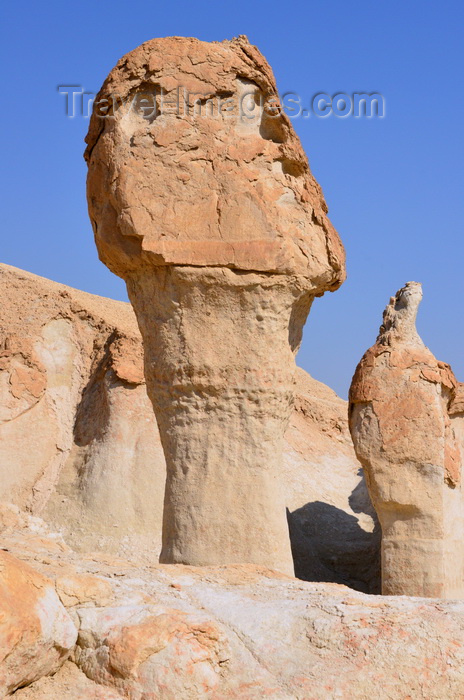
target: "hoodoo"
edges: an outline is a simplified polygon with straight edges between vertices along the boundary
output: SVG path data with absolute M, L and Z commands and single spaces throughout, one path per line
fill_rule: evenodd
M 279 474 L 282 460 L 282 440 L 293 402 L 296 352 L 300 344 L 302 329 L 314 297 L 338 288 L 344 278 L 344 250 L 330 221 L 321 191 L 310 172 L 306 156 L 287 116 L 277 108 L 277 92 L 272 71 L 259 51 L 243 37 L 215 44 L 176 37 L 149 41 L 121 59 L 109 75 L 97 97 L 87 138 L 88 204 L 100 258 L 114 272 L 125 279 L 143 338 L 147 387 L 156 414 L 167 465 L 161 562 L 203 565 L 245 562 L 265 565 L 287 573 L 294 572 Z
M 409 282 L 392 297 L 384 313 L 383 322 L 375 345 L 368 350 L 357 367 L 350 390 L 350 428 L 357 456 L 363 465 L 370 494 L 382 527 L 382 590 L 384 594 L 452 598 L 464 597 L 464 549 L 461 536 L 464 520 L 461 489 L 462 403 L 457 400 L 461 390 L 449 365 L 437 360 L 419 337 L 415 323 L 422 292 L 421 284 Z

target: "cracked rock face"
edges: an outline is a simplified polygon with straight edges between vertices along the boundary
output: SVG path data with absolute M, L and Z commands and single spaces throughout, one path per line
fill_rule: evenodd
M 26 564 L 2 549 L 0 555 L 0 692 L 2 699 L 18 688 L 57 671 L 69 655 L 76 642 L 77 630 L 70 617 L 61 603 L 55 590 L 53 582 Z
M 295 369 L 294 356 L 301 340 L 302 328 L 314 296 L 336 289 L 344 279 L 344 255 L 341 242 L 326 216 L 327 208 L 290 121 L 275 108 L 276 86 L 271 70 L 258 50 L 242 37 L 229 42 L 209 43 L 180 38 L 154 39 L 124 57 L 111 72 L 97 97 L 87 140 L 89 209 L 100 257 L 109 268 L 125 279 L 143 337 L 147 386 L 157 417 L 167 464 L 167 473 L 161 562 L 201 565 L 244 562 L 264 564 L 289 573 L 293 567 L 279 475 L 283 436 L 292 407 Z
M 350 428 L 357 455 L 364 468 L 371 497 L 382 527 L 382 590 L 384 594 L 451 598 L 464 596 L 464 550 L 460 536 L 464 522 L 461 488 L 462 436 L 463 405 L 460 399 L 461 389 L 449 365 L 438 361 L 420 339 L 415 326 L 417 312 L 422 296 L 421 284 L 409 282 L 392 298 L 384 313 L 384 319 L 375 345 L 367 351 L 356 369 L 350 391 Z
M 76 627 L 70 659 L 58 669 L 43 665 L 39 679 L 13 693 L 14 700 L 200 700 L 307 700 L 312 699 L 375 700 L 448 700 L 462 697 L 464 658 L 464 602 L 364 595 L 341 585 L 299 581 L 251 564 L 209 567 L 159 565 L 148 567 L 104 554 L 81 557 L 67 547 L 51 532 L 38 536 L 36 522 L 32 530 L 25 517 L 24 526 L 0 534 L 0 545 L 10 550 L 9 558 L 22 568 L 29 564 L 35 576 L 51 580 Z M 24 636 L 20 649 L 26 670 L 38 658 L 34 638 Z M 30 625 L 32 619 L 30 603 L 37 595 L 30 578 L 28 599 L 22 598 L 22 620 Z M 0 687 L 7 667 L 0 657 Z

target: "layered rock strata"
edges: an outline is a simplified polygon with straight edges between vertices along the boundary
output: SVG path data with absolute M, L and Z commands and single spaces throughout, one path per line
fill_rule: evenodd
M 448 364 L 437 361 L 418 335 L 415 324 L 418 307 L 422 297 L 421 285 L 410 281 L 391 300 L 384 313 L 384 319 L 375 345 L 366 352 L 356 370 L 350 390 L 350 428 L 357 456 L 363 465 L 370 494 L 382 527 L 382 592 L 386 594 L 451 598 L 464 596 L 464 549 L 461 535 L 464 525 L 464 512 L 461 485 L 462 444 L 462 390 Z
M 153 39 L 122 58 L 110 74 L 97 97 L 87 139 L 88 203 L 100 259 L 125 280 L 143 337 L 147 386 L 156 414 L 167 465 L 161 562 L 201 565 L 244 562 L 268 565 L 286 573 L 294 572 L 280 478 L 283 437 L 291 413 L 295 379 L 294 356 L 300 344 L 302 328 L 314 297 L 337 288 L 344 278 L 344 252 L 338 237 L 327 218 L 325 201 L 310 172 L 307 159 L 287 116 L 276 108 L 276 86 L 271 70 L 257 49 L 243 38 L 212 44 L 184 38 Z M 183 109 L 166 110 L 166 102 L 174 103 L 182 92 Z M 146 112 L 150 95 L 156 109 Z

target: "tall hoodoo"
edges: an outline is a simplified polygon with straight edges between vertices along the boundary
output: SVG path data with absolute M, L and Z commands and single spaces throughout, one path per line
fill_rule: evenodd
M 415 322 L 423 291 L 420 284 L 410 281 L 392 297 L 384 313 L 383 322 L 375 345 L 366 352 L 356 370 L 350 389 L 350 428 L 357 455 L 364 468 L 371 497 L 382 527 L 382 590 L 384 594 L 435 597 L 462 597 L 464 593 L 464 549 L 460 535 L 464 522 L 460 475 L 462 446 L 460 421 L 463 408 L 457 400 L 459 386 L 449 365 L 436 360 L 418 335 Z
M 257 49 L 244 37 L 216 44 L 176 37 L 149 41 L 121 59 L 109 75 L 97 97 L 87 138 L 88 204 L 101 260 L 125 280 L 144 340 L 146 385 L 156 413 L 167 464 L 162 561 L 199 565 L 252 562 L 292 573 L 293 567 L 279 477 L 282 439 L 292 406 L 295 370 L 294 357 L 300 343 L 302 328 L 314 297 L 338 288 L 344 278 L 344 250 L 326 215 L 327 208 L 290 121 L 276 106 L 277 91 L 271 69 Z

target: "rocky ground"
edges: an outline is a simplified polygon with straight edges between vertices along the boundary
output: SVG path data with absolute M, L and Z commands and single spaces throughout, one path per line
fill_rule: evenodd
M 100 553 L 82 555 L 71 550 L 59 535 L 53 534 L 41 520 L 21 513 L 16 507 L 3 505 L 1 509 L 2 533 L 0 543 L 0 647 L 2 675 L 0 679 L 1 696 L 35 700 L 129 699 L 134 700 L 184 700 L 200 698 L 255 700 L 319 700 L 327 698 L 446 700 L 464 698 L 464 604 L 460 602 L 366 595 L 339 584 L 308 583 L 250 565 L 204 568 L 165 565 L 137 566 L 127 560 Z

